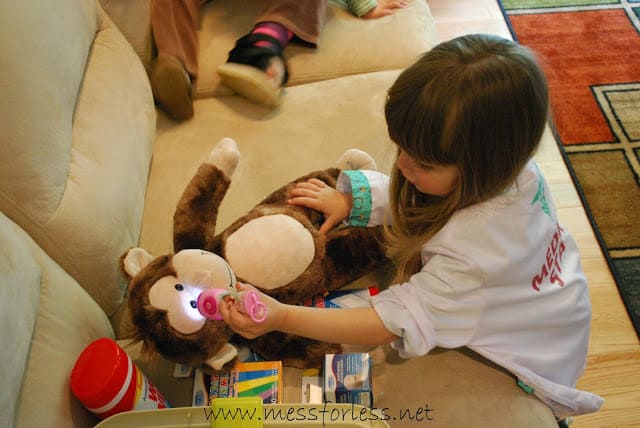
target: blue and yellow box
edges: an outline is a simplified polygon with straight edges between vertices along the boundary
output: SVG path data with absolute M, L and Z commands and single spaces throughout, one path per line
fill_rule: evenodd
M 208 386 L 208 403 L 217 398 L 242 397 L 260 397 L 264 404 L 274 404 L 281 403 L 282 391 L 282 361 L 260 361 L 256 362 L 239 362 L 231 372 L 222 372 L 215 375 L 205 376 L 205 385 Z
M 351 353 L 349 354 L 327 354 L 324 359 L 323 370 L 324 401 L 330 403 L 351 403 L 369 407 L 373 407 L 373 395 L 371 377 L 371 360 L 368 353 Z

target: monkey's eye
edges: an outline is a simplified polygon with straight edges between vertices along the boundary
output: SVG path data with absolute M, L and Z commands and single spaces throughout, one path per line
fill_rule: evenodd
M 197 302 L 195 300 L 191 300 L 190 303 L 191 307 L 195 309 L 197 308 Z
M 180 292 L 184 290 L 184 286 L 181 284 L 176 284 L 174 287 L 176 290 Z

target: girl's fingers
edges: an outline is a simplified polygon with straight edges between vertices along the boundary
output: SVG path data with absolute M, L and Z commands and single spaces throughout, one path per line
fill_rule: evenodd
M 288 203 L 292 205 L 296 205 L 305 207 L 318 210 L 320 206 L 317 199 L 313 198 L 305 197 L 294 197 L 292 198 L 287 200 L 287 204 Z
M 241 282 L 237 282 L 236 287 L 237 290 L 241 291 L 254 290 L 256 289 L 253 285 L 246 283 Z
M 220 314 L 225 322 L 230 325 L 230 307 L 232 304 L 232 302 L 222 301 L 224 302 L 220 307 Z
M 318 186 L 313 185 L 312 183 L 306 182 L 300 182 L 302 183 L 298 183 L 294 186 L 293 190 L 306 189 L 314 189 Z
M 321 226 L 319 229 L 319 232 L 326 235 L 327 234 L 330 232 L 335 225 L 335 224 L 325 221 Z
M 312 184 L 320 188 L 328 187 L 327 186 L 327 184 L 323 181 L 315 178 L 311 178 L 306 182 Z
M 323 188 L 327 186 L 326 185 L 325 183 L 319 180 L 311 179 L 311 180 L 299 183 L 298 183 L 294 186 L 292 190 L 296 190 L 303 189 L 314 191 L 318 191 Z
M 224 321 L 230 326 L 232 330 L 244 337 L 247 337 L 249 329 L 253 326 L 252 321 L 244 314 L 240 311 L 238 307 L 233 304 L 229 305 L 222 305 L 220 308 L 220 313 Z
M 289 192 L 289 196 L 294 197 L 312 197 L 317 195 L 318 193 L 318 189 L 295 188 L 294 188 Z

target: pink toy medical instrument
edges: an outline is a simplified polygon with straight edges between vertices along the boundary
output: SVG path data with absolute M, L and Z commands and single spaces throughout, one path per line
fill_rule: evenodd
M 241 301 L 243 310 L 254 322 L 258 323 L 262 322 L 266 319 L 267 311 L 266 305 L 260 301 L 258 295 L 255 291 L 251 290 L 245 292 L 239 293 L 234 290 L 214 288 L 209 288 L 198 295 L 197 304 L 198 311 L 206 318 L 212 320 L 223 320 L 220 311 L 220 306 L 227 297 Z

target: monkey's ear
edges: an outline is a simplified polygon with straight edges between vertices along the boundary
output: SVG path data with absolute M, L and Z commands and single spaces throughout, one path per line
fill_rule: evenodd
M 122 268 L 124 272 L 129 278 L 129 279 L 134 277 L 145 267 L 153 260 L 153 256 L 145 250 L 141 248 L 131 248 L 121 257 L 122 261 Z

